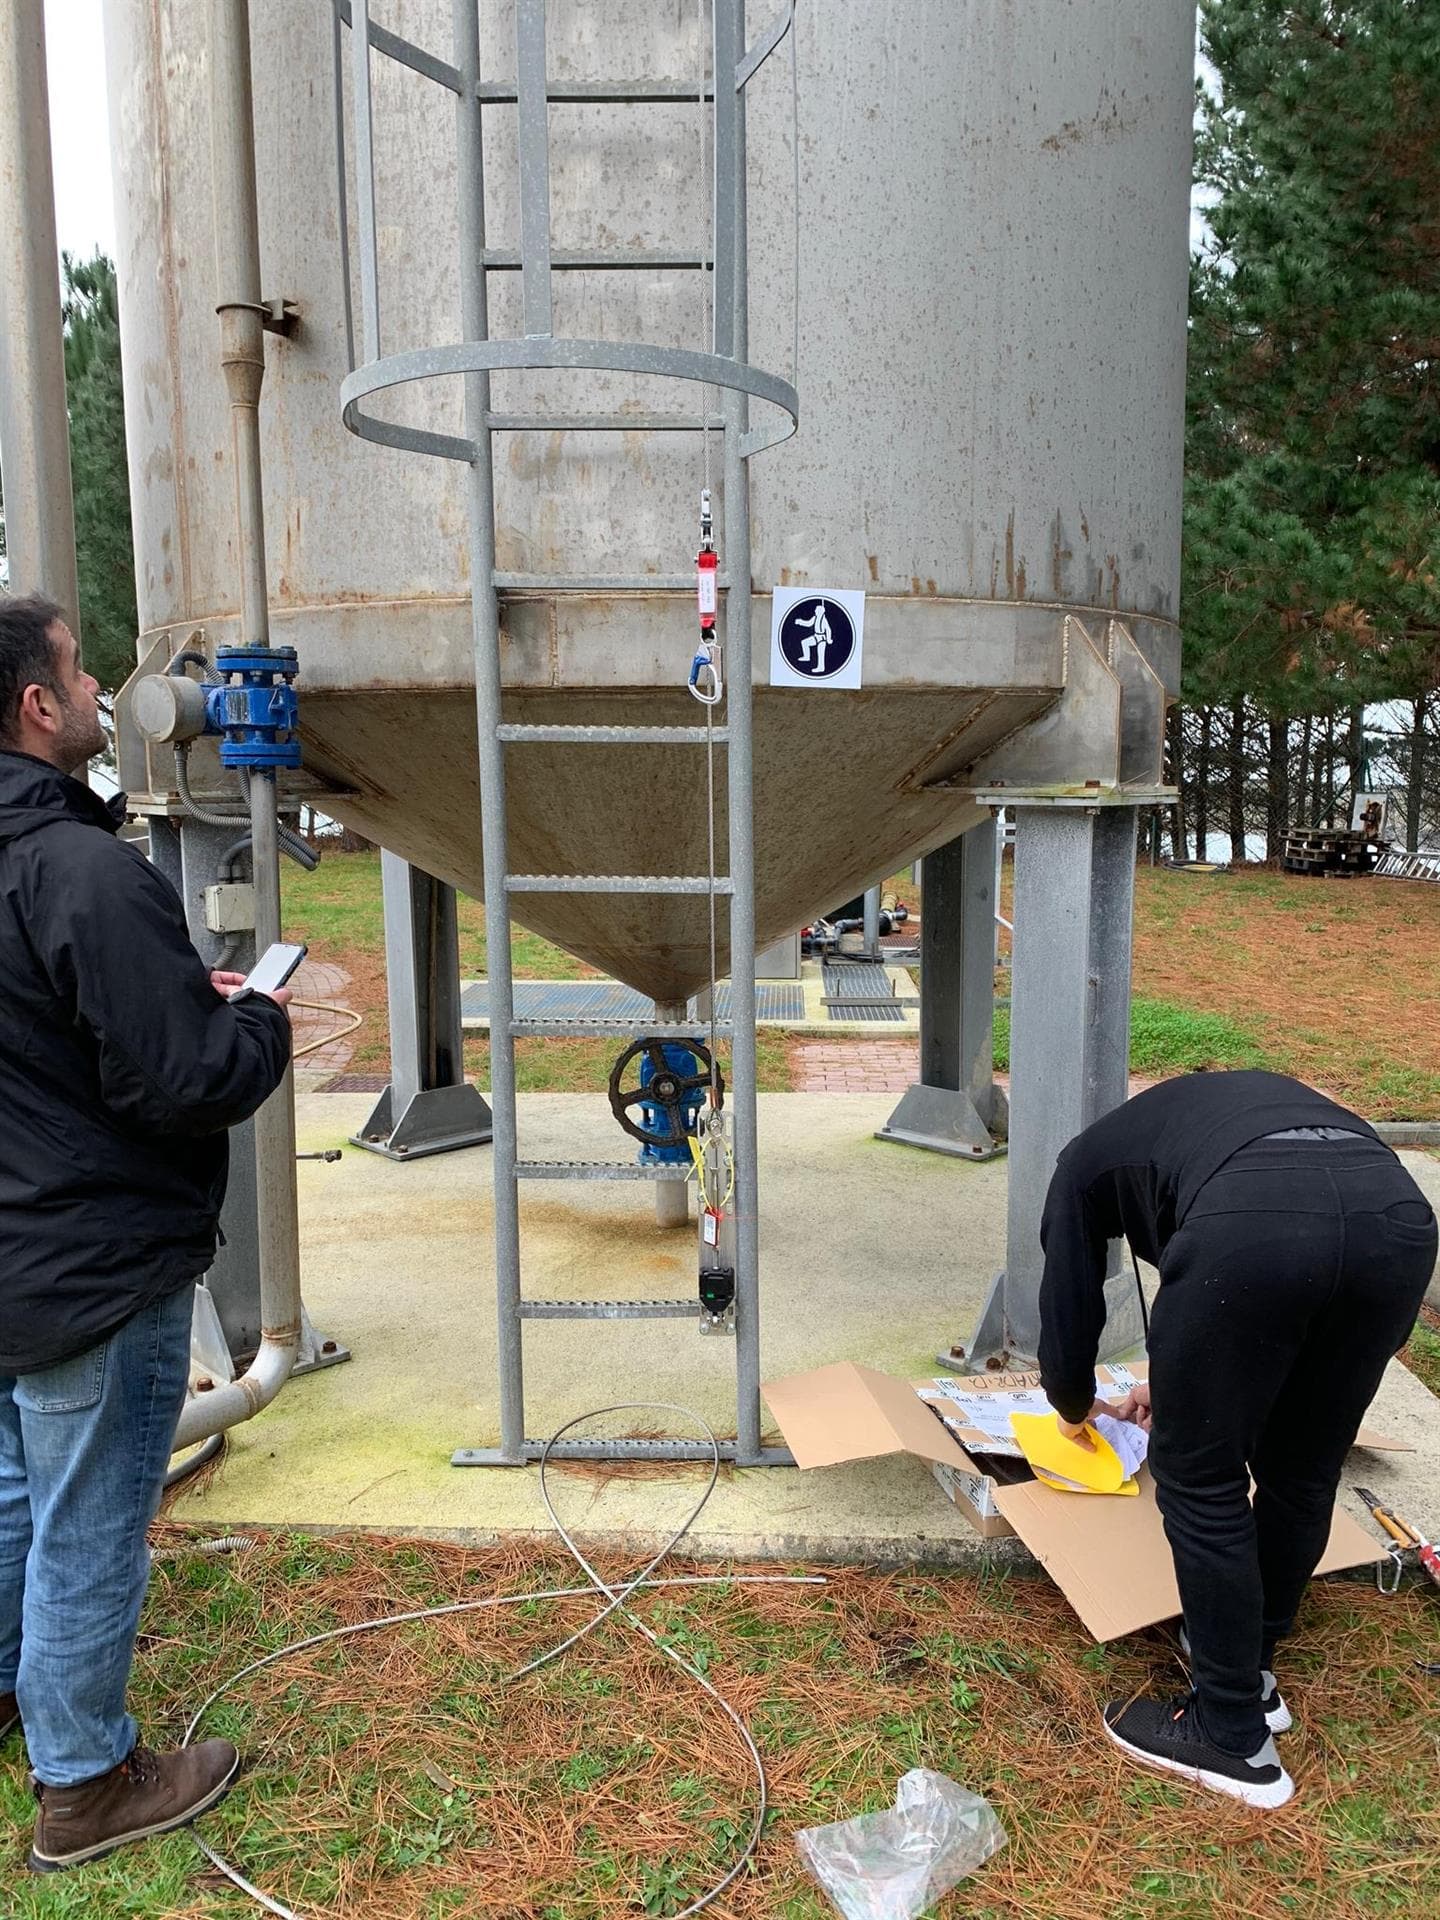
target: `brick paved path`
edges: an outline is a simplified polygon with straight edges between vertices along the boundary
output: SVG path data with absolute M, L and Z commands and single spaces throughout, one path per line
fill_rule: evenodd
M 290 982 L 298 999 L 343 1004 L 351 976 L 341 967 L 306 959 Z M 344 1027 L 346 1023 L 332 1013 L 298 1006 L 292 1013 L 293 1044 L 297 1050 L 312 1041 Z M 354 1035 L 350 1033 L 303 1056 L 298 1065 L 307 1071 L 340 1072 L 347 1066 L 352 1055 Z
M 918 1037 L 906 1040 L 892 1039 L 843 1043 L 826 1040 L 797 1040 L 791 1055 L 794 1091 L 801 1092 L 902 1092 L 918 1078 Z

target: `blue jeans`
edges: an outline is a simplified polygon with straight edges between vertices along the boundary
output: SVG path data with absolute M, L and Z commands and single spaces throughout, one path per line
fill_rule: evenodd
M 0 1376 L 0 1692 L 16 1692 L 32 1769 L 42 1784 L 64 1788 L 103 1775 L 129 1756 L 138 1731 L 124 1707 L 135 1637 L 149 1573 L 146 1533 L 158 1507 L 188 1377 L 193 1285 L 143 1308 L 108 1339 L 65 1362 L 16 1377 Z

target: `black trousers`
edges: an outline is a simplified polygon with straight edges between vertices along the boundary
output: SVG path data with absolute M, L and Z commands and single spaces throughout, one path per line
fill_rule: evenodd
M 1190 1639 L 1200 1718 L 1216 1745 L 1250 1755 L 1264 1742 L 1260 1669 L 1273 1666 L 1275 1645 L 1290 1629 L 1305 1587 L 1325 1548 L 1343 1463 L 1388 1361 L 1411 1333 L 1436 1257 L 1437 1221 L 1419 1189 L 1390 1151 L 1358 1134 L 1340 1142 L 1267 1138 L 1246 1147 L 1205 1184 L 1163 1255 L 1149 1341 L 1153 1420 L 1150 1459 Z

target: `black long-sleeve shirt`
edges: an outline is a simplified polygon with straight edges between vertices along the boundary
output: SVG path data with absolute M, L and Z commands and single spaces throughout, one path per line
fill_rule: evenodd
M 1104 1286 L 1109 1242 L 1124 1237 L 1138 1257 L 1156 1266 L 1202 1185 L 1231 1157 L 1255 1139 L 1293 1128 L 1331 1127 L 1379 1139 L 1367 1123 L 1322 1094 L 1287 1076 L 1257 1071 L 1186 1074 L 1161 1083 L 1126 1102 L 1079 1134 L 1061 1153 L 1047 1195 L 1040 1233 L 1045 1262 L 1041 1287 L 1039 1360 L 1044 1390 L 1061 1416 L 1074 1422 L 1084 1418 L 1094 1399 L 1094 1370 L 1105 1318 Z

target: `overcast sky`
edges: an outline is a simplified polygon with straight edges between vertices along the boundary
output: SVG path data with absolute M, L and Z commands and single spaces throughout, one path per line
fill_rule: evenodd
M 101 10 L 103 0 L 48 0 L 45 9 L 57 223 L 60 248 L 86 258 L 98 247 L 113 257 L 115 249 L 113 204 Z

